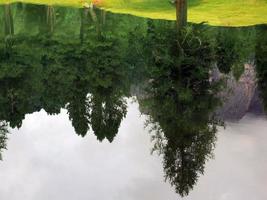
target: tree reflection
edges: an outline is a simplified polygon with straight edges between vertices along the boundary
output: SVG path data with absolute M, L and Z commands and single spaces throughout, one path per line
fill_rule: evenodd
M 2 160 L 2 152 L 5 148 L 6 149 L 7 144 L 6 143 L 7 138 L 8 140 L 7 136 L 8 132 L 7 125 L 4 121 L 1 121 L 0 124 L 0 160 Z
M 86 135 L 89 129 L 89 110 L 90 108 L 88 103 L 86 87 L 84 87 L 83 82 L 79 80 L 75 80 L 74 83 L 76 85 L 73 85 L 72 91 L 70 94 L 70 98 L 67 107 L 66 107 L 68 111 L 70 120 L 71 120 L 76 133 L 79 135 L 84 136 Z
M 38 111 L 43 108 L 48 114 L 58 114 L 62 108 L 66 108 L 75 131 L 78 135 L 85 136 L 91 126 L 97 138 L 102 141 L 105 137 L 111 142 L 117 133 L 121 122 L 126 114 L 126 103 L 124 97 L 129 95 L 128 72 L 124 62 L 122 47 L 123 43 L 113 34 L 105 33 L 103 28 L 100 33 L 98 20 L 90 18 L 100 18 L 102 26 L 111 24 L 107 21 L 105 12 L 95 11 L 92 7 L 90 11 L 91 15 L 85 10 L 81 16 L 82 22 L 80 30 L 80 37 L 73 38 L 69 35 L 67 41 L 57 37 L 57 34 L 63 34 L 64 30 L 58 28 L 56 33 L 54 27 L 63 23 L 65 17 L 74 13 L 71 8 L 69 13 L 64 9 L 58 19 L 55 18 L 55 8 L 48 6 L 39 6 L 27 4 L 18 8 L 17 12 L 24 24 L 19 28 L 23 34 L 15 36 L 10 45 L 1 46 L 0 59 L 0 74 L 1 92 L 0 104 L 3 108 L 0 113 L 0 119 L 6 120 L 12 127 L 21 127 L 24 118 L 26 114 Z M 9 15 L 5 12 L 4 19 Z M 28 30 L 34 31 L 27 34 Z M 91 26 L 87 26 L 87 20 Z M 80 38 L 83 42 L 78 42 Z M 11 8 L 5 10 L 11 11 Z
M 118 98 L 115 96 L 106 96 L 104 97 L 95 95 L 92 99 L 92 107 L 91 120 L 92 128 L 95 134 L 100 141 L 101 141 L 105 138 L 106 138 L 111 142 L 112 142 L 119 129 L 121 121 L 125 117 L 126 113 L 126 102 L 122 99 Z
M 208 28 L 204 25 L 187 25 L 186 20 L 187 1 L 177 0 L 177 21 L 179 29 L 177 34 L 176 23 L 167 21 L 135 18 L 128 16 L 117 16 L 96 9 L 92 7 L 80 9 L 60 8 L 49 6 L 26 5 L 19 7 L 16 13 L 20 18 L 17 23 L 13 22 L 12 10 L 9 6 L 5 7 L 3 20 L 5 29 L 5 38 L 0 44 L 0 117 L 0 121 L 5 121 L 12 127 L 21 127 L 25 115 L 43 109 L 49 114 L 59 114 L 62 109 L 66 109 L 73 127 L 77 135 L 86 136 L 91 128 L 99 141 L 106 139 L 111 143 L 118 132 L 121 123 L 127 112 L 126 98 L 136 95 L 142 112 L 149 115 L 148 125 L 153 132 L 152 137 L 155 143 L 154 149 L 163 155 L 163 165 L 166 179 L 172 184 L 181 196 L 187 195 L 193 188 L 200 174 L 204 173 L 205 162 L 211 157 L 215 145 L 217 126 L 220 122 L 212 115 L 220 102 L 219 98 L 220 82 L 212 82 L 211 72 L 215 63 L 222 72 L 227 73 L 244 58 L 248 58 L 248 52 L 243 50 L 241 44 L 252 47 L 245 42 L 248 36 L 240 37 L 242 30 L 234 33 L 230 30 Z M 266 91 L 265 71 L 266 59 L 266 27 L 259 34 L 257 43 L 256 58 L 259 81 L 263 97 L 267 96 Z M 4 123 L 0 130 L 0 149 L 5 148 L 6 130 Z M 14 34 L 14 24 L 18 24 L 19 35 Z M 6 39 L 6 35 L 15 35 L 10 38 Z M 141 89 L 134 92 L 130 88 Z
M 15 34 L 14 33 L 14 25 L 12 12 L 10 4 L 5 4 L 4 7 L 4 28 L 5 34 L 6 36 L 11 35 Z
M 99 60 L 92 60 L 91 63 L 92 67 L 90 72 L 91 76 L 91 92 L 92 96 L 91 101 L 91 120 L 92 128 L 98 139 L 101 141 L 106 138 L 111 142 L 117 133 L 120 126 L 121 120 L 125 117 L 126 113 L 126 103 L 124 99 L 125 96 L 128 96 L 129 91 L 128 78 L 128 71 L 123 59 L 121 50 L 119 45 L 117 39 L 113 38 L 107 38 L 102 31 L 102 37 L 94 47 L 92 50 L 92 54 L 96 57 L 102 58 Z
M 178 38 L 173 36 L 172 32 L 173 28 L 166 26 L 162 31 L 157 30 L 149 31 L 150 36 L 148 42 L 154 48 L 148 58 L 150 78 L 144 97 L 138 99 L 141 106 L 141 110 L 149 115 L 148 125 L 154 133 L 152 137 L 155 141 L 154 149 L 163 154 L 163 165 L 165 173 L 165 177 L 171 184 L 175 186 L 176 191 L 182 196 L 187 195 L 196 183 L 198 176 L 204 172 L 204 166 L 207 159 L 211 157 L 215 142 L 216 126 L 219 122 L 213 118 L 212 114 L 219 102 L 216 96 L 218 85 L 209 81 L 210 76 L 209 74 L 213 61 L 213 51 L 212 44 L 204 30 L 198 27 L 185 27 Z M 159 26 L 153 26 L 156 28 L 163 27 L 161 23 Z
M 219 70 L 223 73 L 228 74 L 233 71 L 233 75 L 238 79 L 240 75 L 244 72 L 244 63 L 248 62 L 252 55 L 251 55 L 254 50 L 255 45 L 254 32 L 254 27 L 248 29 L 246 28 L 217 28 L 215 53 L 216 63 Z
M 174 0 L 176 1 L 172 1 L 175 2 L 176 12 L 176 19 L 177 27 L 178 29 L 182 29 L 185 25 L 186 27 L 187 21 L 187 20 L 188 5 L 186 4 L 188 4 L 187 0 Z

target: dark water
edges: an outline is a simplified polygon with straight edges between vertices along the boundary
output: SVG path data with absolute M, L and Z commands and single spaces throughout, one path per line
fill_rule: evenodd
M 266 187 L 266 140 L 267 122 L 265 118 L 266 99 L 267 53 L 267 25 L 235 28 L 223 27 L 210 27 L 204 24 L 189 24 L 178 33 L 174 22 L 141 18 L 125 15 L 117 15 L 95 9 L 80 9 L 24 4 L 15 4 L 0 6 L 0 23 L 2 27 L 0 38 L 0 113 L 1 129 L 0 142 L 2 162 L 0 164 L 0 199 L 82 199 L 157 199 L 228 200 L 263 200 L 267 198 Z

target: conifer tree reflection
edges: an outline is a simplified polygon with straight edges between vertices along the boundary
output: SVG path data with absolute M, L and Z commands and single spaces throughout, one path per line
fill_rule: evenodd
M 95 135 L 101 141 L 106 137 L 111 143 L 117 133 L 120 126 L 121 120 L 125 117 L 126 113 L 126 103 L 124 98 L 129 92 L 129 87 L 127 69 L 124 63 L 122 53 L 120 49 L 120 45 L 118 39 L 106 37 L 103 33 L 101 40 L 100 38 L 97 43 L 95 43 L 92 49 L 92 55 L 96 58 L 102 58 L 100 59 L 92 59 L 90 62 L 91 67 L 90 70 L 91 77 L 90 78 L 91 85 L 90 83 L 92 97 L 91 102 L 91 125 Z
M 100 30 L 97 13 L 93 8 L 90 8 L 90 16 L 89 18 L 87 9 L 84 9 L 82 13 L 82 18 L 80 33 L 81 45 L 77 51 L 67 56 L 68 59 L 76 55 L 75 61 L 69 61 L 65 64 L 77 65 L 77 69 L 84 71 L 82 75 L 79 79 L 80 83 L 84 81 L 84 87 L 72 87 L 70 88 L 77 88 L 77 91 L 83 92 L 83 88 L 85 88 L 83 95 L 73 95 L 74 98 L 78 98 L 83 101 L 79 103 L 81 110 L 76 108 L 71 110 L 70 106 L 74 106 L 74 102 L 70 101 L 68 105 L 69 114 L 74 126 L 79 127 L 83 130 L 80 135 L 85 135 L 89 128 L 89 126 L 85 123 L 90 124 L 94 133 L 101 142 L 106 137 L 111 143 L 117 133 L 121 122 L 126 113 L 126 103 L 124 99 L 128 89 L 127 82 L 127 70 L 124 64 L 123 57 L 123 53 L 121 50 L 121 44 L 118 38 L 112 34 L 107 36 L 103 29 Z M 73 112 L 78 110 L 82 111 L 79 115 L 81 117 L 79 121 L 84 123 L 74 125 L 75 119 Z M 89 26 L 85 27 L 84 24 L 88 24 L 88 20 L 94 22 Z M 90 94 L 86 96 L 89 92 Z M 78 128 L 76 128 L 77 133 Z
M 92 99 L 92 105 L 91 122 L 94 133 L 97 136 L 98 140 L 102 141 L 105 137 L 110 142 L 112 142 L 115 136 L 118 132 L 119 127 L 122 120 L 125 117 L 126 113 L 126 104 L 125 100 L 120 97 L 114 96 L 114 94 L 102 96 L 99 96 L 95 94 Z
M 88 61 L 90 54 L 90 50 L 86 49 L 82 50 L 81 46 L 73 46 L 72 48 L 68 48 L 63 54 L 61 60 L 62 65 L 68 68 L 68 72 L 70 75 L 68 81 L 70 84 L 68 90 L 68 92 L 65 97 L 68 103 L 66 108 L 68 109 L 69 117 L 75 130 L 76 134 L 83 136 L 87 135 L 90 125 L 90 118 L 89 114 L 90 112 L 90 108 L 89 104 L 90 100 L 88 94 L 90 92 L 89 87 L 90 81 L 88 76 L 91 67 Z
M 73 89 L 70 100 L 67 106 L 69 117 L 75 130 L 76 134 L 83 136 L 85 136 L 87 133 L 89 129 L 89 107 L 86 90 L 85 92 L 83 88 L 78 88 L 83 86 L 79 84 L 83 84 L 78 80 L 75 84 L 76 88 Z
M 40 64 L 41 62 L 41 82 L 44 87 L 41 91 L 41 97 L 40 102 L 43 108 L 47 113 L 51 115 L 60 113 L 60 109 L 65 107 L 68 91 L 70 87 L 72 80 L 72 75 L 66 67 L 61 64 L 59 53 L 58 54 L 59 49 L 64 48 L 60 44 L 54 45 L 49 45 L 42 40 L 40 43 L 42 43 L 41 47 L 44 51 L 41 57 Z
M 154 133 L 155 144 L 154 148 L 163 154 L 163 164 L 166 180 L 175 186 L 176 192 L 182 196 L 187 195 L 196 183 L 198 176 L 204 172 L 204 167 L 206 160 L 212 156 L 212 151 L 214 147 L 217 121 L 212 117 L 212 113 L 219 102 L 216 97 L 217 89 L 217 84 L 209 82 L 209 73 L 213 59 L 213 52 L 211 44 L 209 40 L 205 34 L 205 30 L 198 29 L 198 27 L 187 27 L 183 29 L 179 38 L 175 37 L 172 31 L 173 27 L 169 28 L 161 24 L 153 28 L 164 27 L 164 31 L 154 30 L 149 32 L 151 40 L 147 42 L 153 47 L 149 57 L 150 75 L 149 87 L 147 87 L 145 98 L 138 99 L 141 106 L 141 110 L 149 115 L 148 125 Z M 181 48 L 184 53 L 179 53 Z

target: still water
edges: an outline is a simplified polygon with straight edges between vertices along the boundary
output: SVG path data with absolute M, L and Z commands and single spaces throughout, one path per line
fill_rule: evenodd
M 267 30 L 266 25 L 236 28 L 224 27 L 211 27 L 204 24 L 189 24 L 178 33 L 174 21 L 154 20 L 110 13 L 93 8 L 79 9 L 20 3 L 0 6 L 0 21 L 4 30 L 0 33 L 0 112 L 1 130 L 0 143 L 2 160 L 0 164 L 0 199 L 38 199 L 42 200 L 51 199 L 111 199 L 122 200 L 146 199 L 226 200 L 267 200 L 266 154 L 267 122 L 265 115 L 266 102 Z
M 149 154 L 152 146 L 148 132 L 143 129 L 145 117 L 140 115 L 137 103 L 129 103 L 128 115 L 122 123 L 116 138 L 112 144 L 106 141 L 99 143 L 91 131 L 85 138 L 76 137 L 65 110 L 56 116 L 49 116 L 43 111 L 26 116 L 25 122 L 20 130 L 13 130 L 9 138 L 8 149 L 5 153 L 4 161 L 1 165 L 1 172 L 0 176 L 3 181 L 0 190 L 0 199 L 16 199 L 20 198 L 33 200 L 38 199 L 42 200 L 51 199 L 132 199 L 154 199 L 158 200 L 165 199 L 180 199 L 169 184 L 163 181 L 162 159 L 158 156 Z M 265 119 L 247 116 L 237 124 L 231 124 L 225 129 L 219 129 L 214 159 L 207 162 L 204 176 L 200 176 L 199 180 L 194 189 L 186 199 L 209 199 L 229 200 L 242 199 L 246 200 L 255 199 L 266 199 L 266 153 L 267 149 L 265 144 L 267 127 Z M 259 131 L 255 131 L 257 127 Z

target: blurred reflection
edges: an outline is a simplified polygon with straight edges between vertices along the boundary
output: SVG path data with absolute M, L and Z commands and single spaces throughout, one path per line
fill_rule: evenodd
M 7 126 L 7 124 L 5 122 L 1 121 L 0 124 L 0 160 L 2 160 L 2 152 L 5 148 L 6 150 L 7 143 L 6 145 L 8 131 Z
M 186 12 L 181 20 L 178 34 L 175 22 L 145 19 L 123 15 L 110 14 L 92 7 L 80 9 L 65 8 L 42 5 L 21 4 L 7 5 L 0 8 L 3 17 L 0 21 L 5 28 L 0 38 L 0 120 L 8 123 L 1 123 L 0 149 L 4 149 L 6 145 L 7 126 L 20 128 L 26 115 L 43 109 L 50 115 L 59 114 L 62 109 L 67 109 L 69 117 L 77 135 L 84 137 L 91 128 L 99 141 L 106 139 L 111 143 L 118 132 L 121 123 L 127 112 L 126 98 L 137 97 L 141 112 L 148 115 L 147 126 L 151 128 L 154 150 L 163 155 L 163 165 L 166 178 L 181 196 L 187 195 L 193 188 L 200 174 L 204 173 L 205 162 L 211 157 L 215 146 L 217 126 L 222 124 L 229 109 L 217 110 L 223 108 L 231 108 L 231 116 L 233 105 L 243 105 L 239 100 L 249 99 L 243 109 L 236 109 L 237 115 L 242 117 L 249 107 L 255 95 L 256 81 L 247 79 L 251 77 L 243 66 L 247 63 L 251 63 L 255 60 L 261 94 L 265 101 L 265 68 L 267 51 L 266 26 L 243 28 L 223 28 L 209 27 L 203 24 L 186 24 Z M 254 84 L 251 90 L 247 90 L 247 82 Z M 236 94 L 227 93 L 228 88 L 232 89 Z M 245 94 L 242 98 L 228 98 L 234 96 L 241 97 L 240 93 Z
M 267 108 L 267 55 L 267 25 L 263 25 L 258 28 L 257 33 L 256 48 L 255 53 L 255 57 L 257 73 L 258 83 L 260 91 L 260 94 L 262 98 L 264 106 L 265 112 Z
M 160 26 L 153 26 L 148 35 L 148 42 L 152 50 L 149 54 L 149 73 L 150 79 L 144 97 L 139 97 L 139 103 L 142 111 L 149 115 L 148 126 L 151 127 L 152 134 L 155 144 L 154 149 L 163 155 L 163 165 L 165 173 L 165 177 L 175 188 L 177 193 L 183 196 L 188 194 L 195 184 L 199 175 L 204 173 L 204 169 L 205 161 L 212 156 L 212 151 L 215 145 L 217 120 L 212 115 L 214 110 L 220 101 L 216 96 L 218 83 L 209 82 L 209 71 L 211 70 L 213 54 L 211 43 L 205 35 L 205 30 L 200 27 L 188 28 L 184 29 L 181 35 L 177 36 L 171 27 L 165 26 L 164 31 L 157 30 Z

